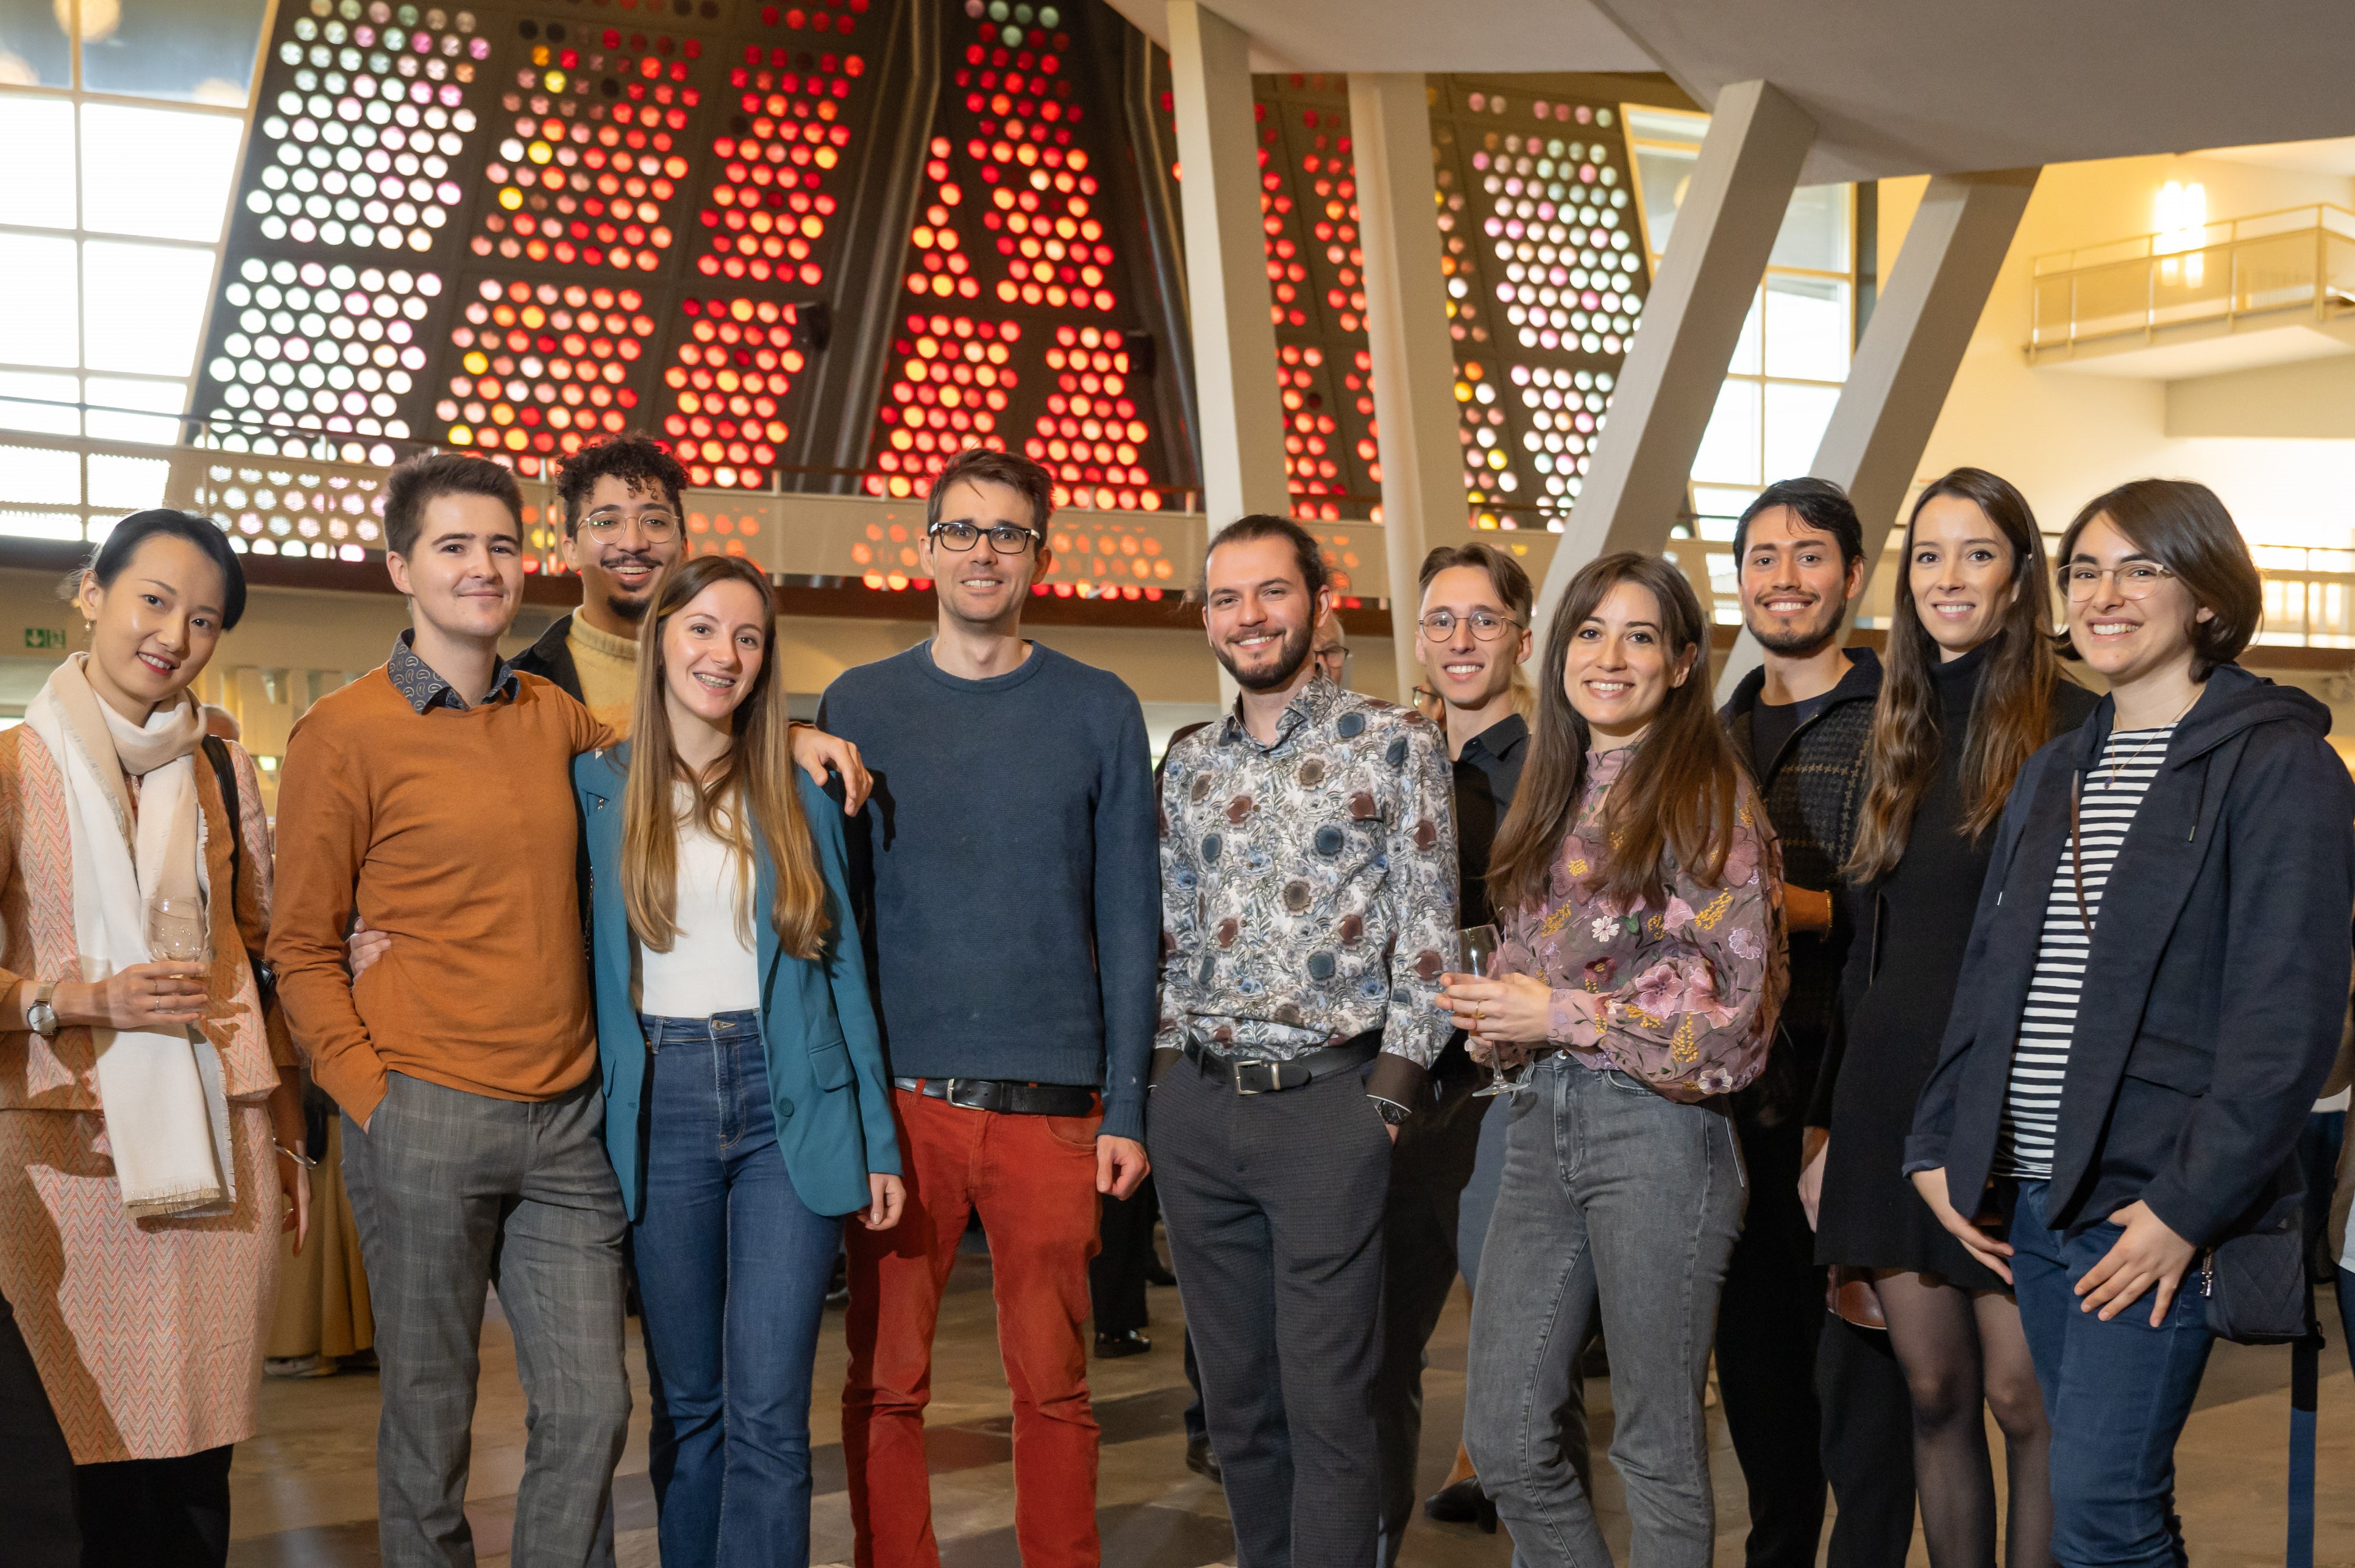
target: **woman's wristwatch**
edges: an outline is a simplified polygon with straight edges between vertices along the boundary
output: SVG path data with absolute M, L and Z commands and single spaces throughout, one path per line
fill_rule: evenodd
M 54 1040 L 60 1025 L 51 1000 L 58 983 L 47 982 L 37 985 L 33 1000 L 27 1009 L 27 1020 L 32 1030 L 46 1040 Z

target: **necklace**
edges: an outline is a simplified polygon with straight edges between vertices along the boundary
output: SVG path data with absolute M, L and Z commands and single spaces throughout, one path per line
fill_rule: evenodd
M 2116 787 L 2120 773 L 2126 765 L 2138 760 L 2150 747 L 2169 735 L 2172 730 L 2197 701 L 2200 694 L 2196 690 L 2193 697 L 2165 724 L 2155 729 L 2133 752 L 2113 761 L 2108 771 L 2108 784 L 2113 788 Z

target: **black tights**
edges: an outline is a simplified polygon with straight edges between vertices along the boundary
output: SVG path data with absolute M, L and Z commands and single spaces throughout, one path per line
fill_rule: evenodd
M 1915 1472 L 1924 1539 L 1932 1568 L 1995 1568 L 1998 1529 L 1997 1502 L 1982 1406 L 1992 1412 L 2005 1437 L 2009 1527 L 2005 1534 L 2006 1568 L 2050 1568 L 2052 1511 L 2048 1469 L 2051 1433 L 2015 1301 L 1998 1291 L 1965 1291 L 1932 1275 L 1891 1272 L 1876 1280 L 1895 1354 L 1907 1378 L 1913 1414 Z
M 83 1568 L 221 1568 L 229 1548 L 230 1445 L 225 1445 L 180 1457 L 77 1466 L 75 1475 L 84 1549 Z

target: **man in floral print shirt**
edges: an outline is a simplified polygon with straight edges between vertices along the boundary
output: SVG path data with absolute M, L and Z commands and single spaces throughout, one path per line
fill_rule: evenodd
M 1165 958 L 1148 1141 L 1202 1376 L 1211 1441 L 1221 1463 L 1241 1566 L 1359 1567 L 1373 1559 L 1380 1509 L 1373 1411 L 1389 1154 L 1398 1126 L 1426 1099 L 1425 1075 L 1450 1032 L 1436 1002 L 1439 976 L 1455 963 L 1457 874 L 1446 751 L 1437 730 L 1414 711 L 1337 689 L 1310 658 L 1314 626 L 1333 601 L 1316 541 L 1289 520 L 1251 516 L 1220 531 L 1205 560 L 1205 622 L 1211 647 L 1241 689 L 1235 712 L 1170 748 L 1160 798 Z

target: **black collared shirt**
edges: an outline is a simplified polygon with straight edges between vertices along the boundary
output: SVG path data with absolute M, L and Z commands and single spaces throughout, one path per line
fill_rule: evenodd
M 1487 880 L 1494 836 L 1514 796 L 1529 749 L 1529 729 L 1519 714 L 1510 714 L 1468 740 L 1453 764 L 1454 801 L 1460 874 L 1460 921 L 1466 927 L 1493 923 L 1494 913 L 1487 893 Z
M 413 651 L 413 628 L 400 631 L 386 663 L 389 679 L 421 717 L 438 705 L 464 712 L 469 706 L 452 685 Z M 493 684 L 483 700 L 486 703 L 502 696 L 516 697 L 521 678 L 512 661 L 502 661 L 496 669 Z

